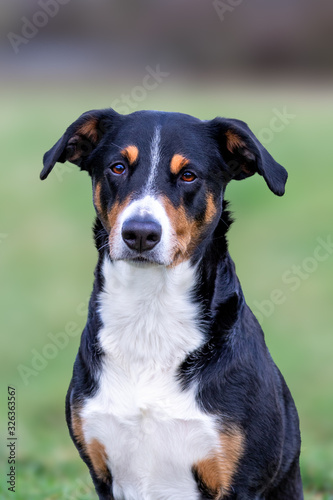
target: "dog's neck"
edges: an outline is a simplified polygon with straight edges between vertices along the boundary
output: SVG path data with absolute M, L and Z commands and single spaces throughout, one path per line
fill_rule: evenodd
M 201 325 L 200 305 L 192 299 L 192 293 L 196 283 L 196 267 L 190 266 L 187 261 L 173 268 L 168 268 L 157 265 L 142 266 L 124 261 L 117 261 L 113 262 L 105 256 L 102 268 L 104 283 L 103 290 L 98 294 L 99 311 L 104 328 L 100 333 L 100 340 L 103 351 L 124 366 L 130 367 L 138 363 L 142 365 L 152 363 L 165 368 L 181 363 L 189 353 L 199 347 L 204 341 Z
M 213 344 L 218 348 L 232 329 L 239 316 L 241 302 L 244 300 L 232 261 L 227 250 L 226 234 L 231 222 L 229 213 L 225 210 L 213 234 L 205 241 L 201 256 L 194 256 L 193 262 L 189 260 L 172 268 L 156 265 L 140 265 L 123 261 L 111 261 L 108 249 L 108 235 L 100 222 L 96 221 L 94 230 L 96 246 L 99 252 L 99 258 L 95 273 L 93 302 L 98 304 L 99 319 L 105 330 L 100 336 L 104 353 L 111 353 L 119 358 L 120 362 L 127 365 L 139 361 L 146 363 L 153 359 L 159 366 L 170 366 L 175 362 L 179 365 L 186 362 L 189 355 L 203 348 L 206 343 Z

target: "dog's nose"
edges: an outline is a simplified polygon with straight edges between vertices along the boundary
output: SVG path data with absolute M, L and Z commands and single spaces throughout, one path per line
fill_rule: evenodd
M 156 246 L 161 239 L 162 231 L 161 225 L 155 221 L 151 220 L 130 219 L 124 222 L 122 229 L 122 238 L 128 247 L 141 253 L 150 250 Z

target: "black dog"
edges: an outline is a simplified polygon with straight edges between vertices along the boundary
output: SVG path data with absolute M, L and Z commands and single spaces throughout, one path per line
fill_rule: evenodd
M 231 222 L 224 196 L 226 185 L 232 179 L 243 179 L 257 172 L 264 178 L 271 191 L 280 196 L 284 194 L 287 172 L 270 155 L 242 121 L 219 118 L 206 122 L 183 114 L 141 111 L 123 117 L 112 110 L 87 112 L 70 126 L 63 136 L 45 156 L 41 178 L 45 179 L 57 162 L 71 161 L 88 172 L 92 179 L 94 204 L 97 214 L 94 232 L 99 256 L 88 316 L 67 397 L 67 420 L 71 436 L 90 472 L 100 499 L 131 500 L 153 500 L 238 499 L 301 500 L 303 496 L 299 465 L 300 439 L 297 411 L 287 386 L 266 347 L 262 330 L 246 303 L 227 248 L 226 234 Z

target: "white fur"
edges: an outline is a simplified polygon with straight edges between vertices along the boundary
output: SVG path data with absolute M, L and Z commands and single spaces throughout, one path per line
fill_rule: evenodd
M 105 283 L 104 291 L 100 295 L 100 311 L 103 327 L 99 334 L 99 341 L 105 354 L 97 395 L 86 401 L 82 411 L 85 438 L 88 442 L 95 438 L 105 446 L 108 462 L 113 478 L 113 493 L 116 500 L 199 500 L 199 494 L 190 469 L 198 461 L 205 458 L 213 450 L 218 448 L 218 435 L 213 418 L 201 412 L 195 400 L 195 386 L 183 392 L 176 377 L 178 367 L 188 354 L 202 344 L 203 338 L 198 309 L 189 299 L 195 280 L 195 270 L 186 262 L 170 270 L 162 266 L 138 266 L 122 261 L 112 263 L 106 258 L 103 268 Z
M 155 130 L 151 145 L 151 169 L 145 191 L 148 193 L 151 191 L 159 162 L 160 160 L 160 152 L 161 130 L 161 126 L 156 126 Z

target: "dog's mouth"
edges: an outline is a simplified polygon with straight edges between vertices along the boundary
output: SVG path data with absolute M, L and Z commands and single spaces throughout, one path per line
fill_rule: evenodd
M 138 264 L 157 264 L 157 262 L 148 258 L 145 257 L 141 255 L 127 259 L 125 259 L 131 262 Z
M 130 264 L 142 267 L 149 266 L 160 266 L 165 265 L 167 264 L 163 262 L 156 258 L 152 255 L 134 254 L 129 254 L 127 253 L 124 255 L 116 258 L 112 260 L 124 261 Z
M 163 265 L 159 262 L 154 261 L 143 258 L 137 257 L 139 258 L 127 259 L 123 259 L 122 258 L 123 262 L 127 262 L 131 267 L 145 269 L 149 269 L 155 267 L 159 267 Z

